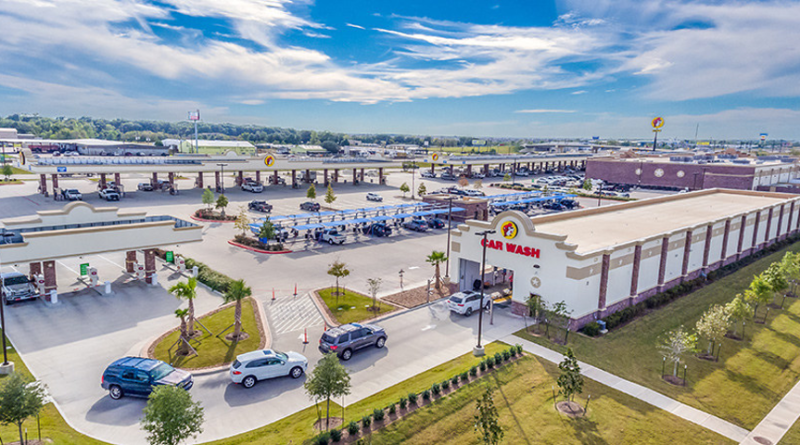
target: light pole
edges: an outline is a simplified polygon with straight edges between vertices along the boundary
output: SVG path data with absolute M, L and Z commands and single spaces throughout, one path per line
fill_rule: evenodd
M 485 281 L 485 268 L 487 239 L 488 235 L 496 233 L 496 230 L 486 230 L 475 234 L 483 237 L 482 248 L 481 279 L 481 296 L 479 309 L 478 338 L 477 344 L 473 350 L 473 354 L 476 356 L 483 356 L 485 353 L 484 349 L 481 345 L 482 327 L 482 320 L 484 309 Z
M 221 168 L 220 179 L 220 193 L 224 193 L 225 192 L 224 183 L 224 167 L 228 165 L 229 164 L 223 163 L 217 163 L 216 165 L 220 167 Z
M 453 197 L 449 196 L 446 200 L 448 201 L 448 226 L 447 235 L 446 258 L 446 267 L 445 276 L 449 278 L 449 263 L 450 251 L 451 223 L 452 203 Z
M 412 187 L 411 185 L 412 200 L 414 200 L 415 186 L 415 175 L 416 163 L 415 158 L 412 162 Z
M 9 362 L 7 358 L 7 345 L 4 312 L 5 301 L 0 301 L 0 328 L 2 332 L 3 363 L 0 367 L 1 374 L 11 374 L 14 370 L 14 364 Z M 5 300 L 4 295 L 1 299 Z

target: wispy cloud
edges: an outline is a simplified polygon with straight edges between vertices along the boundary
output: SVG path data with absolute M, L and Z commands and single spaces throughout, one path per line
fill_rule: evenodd
M 577 110 L 559 109 L 522 109 L 520 110 L 516 110 L 515 113 L 529 113 L 536 114 L 557 113 L 573 113 Z
M 359 25 L 348 23 L 346 23 L 346 26 L 358 29 L 365 30 L 365 27 Z
M 580 95 L 585 94 L 588 92 L 585 90 L 579 90 L 569 93 L 572 95 Z

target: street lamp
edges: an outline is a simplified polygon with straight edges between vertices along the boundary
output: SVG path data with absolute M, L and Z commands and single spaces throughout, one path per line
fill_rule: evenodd
M 486 230 L 475 234 L 483 237 L 482 247 L 481 280 L 481 296 L 479 309 L 478 338 L 477 344 L 473 350 L 473 354 L 476 356 L 483 356 L 485 353 L 484 349 L 481 345 L 482 327 L 482 320 L 484 309 L 485 281 L 485 270 L 487 238 L 489 234 L 495 234 L 496 230 Z
M 445 199 L 448 201 L 448 228 L 447 232 L 446 261 L 446 267 L 445 276 L 449 278 L 449 262 L 450 252 L 451 222 L 452 204 L 453 196 L 449 196 Z
M 412 162 L 412 187 L 411 185 L 412 200 L 414 200 L 415 186 L 415 174 L 416 166 L 416 162 L 415 158 Z
M 222 193 L 226 192 L 225 191 L 224 184 L 224 167 L 228 165 L 227 163 L 217 163 L 216 165 L 220 167 L 221 168 L 220 179 L 220 188 L 219 192 Z
M 14 365 L 8 361 L 7 354 L 7 350 L 6 329 L 5 324 L 4 311 L 5 301 L 0 301 L 0 328 L 2 331 L 3 362 L 0 368 L 3 374 L 8 374 L 14 371 Z M 6 299 L 3 296 L 2 299 Z

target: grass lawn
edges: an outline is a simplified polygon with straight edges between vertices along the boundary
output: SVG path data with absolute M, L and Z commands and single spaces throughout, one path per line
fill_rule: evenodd
M 328 307 L 333 315 L 340 324 L 344 324 L 362 321 L 392 312 L 398 308 L 387 303 L 378 300 L 379 306 L 379 312 L 376 313 L 369 310 L 373 303 L 371 298 L 356 292 L 350 291 L 340 287 L 339 293 L 344 291 L 344 295 L 334 296 L 336 288 L 327 288 L 318 291 L 318 294 Z
M 688 387 L 676 387 L 661 380 L 662 354 L 656 349 L 667 332 L 681 325 L 692 330 L 703 312 L 713 304 L 725 304 L 746 288 L 754 276 L 785 255 L 786 249 L 760 259 L 736 272 L 601 337 L 591 338 L 580 335 L 570 335 L 569 342 L 577 358 L 621 377 L 643 385 L 682 402 L 748 429 L 753 429 L 760 421 L 800 378 L 800 301 L 787 298 L 784 310 L 771 310 L 766 325 L 748 323 L 745 342 L 724 339 L 721 349 L 720 362 L 715 363 L 688 356 L 685 361 L 688 366 Z M 542 345 L 563 352 L 565 347 L 520 331 L 518 335 Z M 708 343 L 701 339 L 697 347 L 705 349 Z M 787 248 L 793 251 L 800 250 L 799 243 Z M 763 306 L 758 313 L 764 314 Z
M 800 420 L 795 422 L 791 428 L 787 432 L 778 444 L 784 445 L 782 444 L 789 445 L 796 444 L 800 443 Z
M 257 349 L 261 341 L 260 334 L 256 323 L 254 311 L 251 303 L 248 299 L 242 303 L 242 330 L 249 334 L 249 338 L 239 342 L 232 342 L 225 339 L 226 335 L 232 332 L 232 328 L 218 338 L 216 335 L 232 324 L 234 320 L 235 305 L 233 305 L 211 315 L 200 318 L 200 322 L 208 328 L 213 334 L 204 331 L 203 335 L 190 342 L 197 351 L 198 355 L 176 357 L 167 350 L 178 340 L 180 332 L 177 330 L 166 337 L 155 347 L 155 357 L 180 368 L 199 368 L 216 366 L 232 362 L 237 355 Z M 179 325 L 179 321 L 176 317 L 176 325 Z M 201 325 L 195 326 L 202 330 Z
M 48 403 L 40 413 L 41 437 L 52 439 L 52 443 L 59 444 L 87 444 L 91 445 L 106 444 L 79 433 L 71 428 L 65 421 L 52 403 Z M 4 443 L 15 442 L 19 440 L 19 435 L 16 426 L 12 425 L 0 425 L 0 438 Z M 16 372 L 22 373 L 29 378 L 33 377 L 12 346 L 8 351 L 8 360 L 14 362 Z M 32 418 L 23 423 L 23 430 L 27 428 L 29 440 L 38 439 L 38 434 L 36 418 Z M 4 375 L 0 379 L 0 386 L 4 383 Z

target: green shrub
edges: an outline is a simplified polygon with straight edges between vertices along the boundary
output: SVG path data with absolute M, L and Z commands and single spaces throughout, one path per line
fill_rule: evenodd
M 359 424 L 355 421 L 351 421 L 347 426 L 347 431 L 350 436 L 354 436 L 358 434 L 360 430 Z
M 445 380 L 441 382 L 441 387 L 443 390 L 449 388 L 450 384 L 450 380 Z
M 477 373 L 478 369 L 476 366 L 472 366 L 469 371 L 469 375 L 473 377 L 477 376 Z M 485 366 L 484 369 L 481 369 L 482 371 L 485 370 Z M 463 380 L 463 375 L 462 378 Z
M 377 408 L 373 410 L 372 418 L 376 421 L 376 422 L 381 421 L 385 418 L 385 413 L 383 409 Z
M 331 437 L 330 432 L 324 432 L 320 434 L 314 439 L 314 443 L 317 445 L 328 445 L 330 438 Z
M 460 379 L 462 383 L 464 383 L 468 382 L 469 377 L 469 373 L 465 371 L 460 375 Z M 470 373 L 474 368 L 477 374 L 477 369 L 473 366 L 474 367 L 470 368 Z
M 436 383 L 434 383 L 431 388 L 431 391 L 434 396 L 438 396 L 441 392 L 441 389 L 440 384 Z
M 503 361 L 503 357 L 501 353 L 500 352 L 496 352 L 493 357 L 494 361 L 495 364 L 499 366 L 502 362 Z
M 408 402 L 408 398 L 404 397 L 401 397 L 399 401 L 399 405 L 400 409 L 406 409 Z
M 429 389 L 427 389 L 422 392 L 422 399 L 425 400 L 429 400 L 430 398 L 431 393 Z
M 333 442 L 339 442 L 342 438 L 342 431 L 338 429 L 332 429 L 334 430 L 330 430 L 330 435 L 332 443 Z
M 416 393 L 412 392 L 408 394 L 408 400 L 410 404 L 416 404 L 417 402 L 418 396 Z
M 482 372 L 486 371 L 487 367 L 487 360 L 482 360 L 479 365 L 480 371 Z
M 459 383 L 460 379 L 460 377 L 458 374 L 451 379 L 450 384 L 455 387 Z
M 363 417 L 362 417 L 361 421 L 363 429 L 368 429 L 370 426 L 372 422 L 372 420 L 371 416 L 367 415 Z
M 524 354 L 523 353 L 523 346 L 520 344 L 516 344 L 515 346 L 517 350 L 517 354 L 520 355 Z
M 503 351 L 502 354 L 503 361 L 508 361 L 511 357 L 511 353 L 507 350 L 505 351 Z
M 489 370 L 490 369 L 494 368 L 495 362 L 494 358 L 492 357 L 488 357 L 490 358 L 486 359 L 486 366 Z
M 388 412 L 391 416 L 392 415 L 396 413 L 396 404 L 392 403 L 388 408 Z
M 600 332 L 600 326 L 597 322 L 593 321 L 583 327 L 583 333 L 587 335 L 588 336 L 593 337 L 597 336 Z
M 517 351 L 516 346 L 511 346 L 508 350 L 509 353 L 511 357 L 513 357 L 517 355 Z

